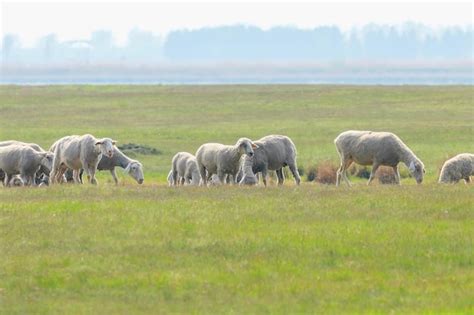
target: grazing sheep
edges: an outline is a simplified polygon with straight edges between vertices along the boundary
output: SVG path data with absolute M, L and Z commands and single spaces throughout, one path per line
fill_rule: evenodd
M 386 132 L 358 131 L 351 130 L 341 133 L 334 141 L 337 150 L 341 160 L 341 164 L 337 172 L 336 185 L 339 187 L 341 176 L 350 187 L 351 185 L 347 177 L 346 171 L 353 162 L 362 165 L 372 165 L 372 170 L 367 184 L 369 185 L 374 178 L 376 172 L 379 166 L 383 165 L 392 167 L 396 175 L 396 180 L 399 185 L 400 179 L 398 169 L 398 165 L 400 161 L 406 165 L 418 184 L 422 182 L 425 171 L 423 163 L 417 157 L 402 141 L 399 137 L 392 133 Z
M 9 186 L 13 186 L 20 187 L 24 186 L 24 182 L 20 175 L 13 175 L 9 183 Z
M 19 141 L 13 140 L 7 140 L 9 141 L 4 141 L 0 142 L 0 147 L 2 147 L 12 145 L 22 145 L 31 147 L 33 149 L 38 152 L 46 152 L 42 147 L 35 143 L 27 143 Z M 44 175 L 49 175 L 50 170 L 45 168 L 44 166 L 41 166 L 40 170 L 37 172 L 37 176 L 35 180 L 38 185 L 41 181 L 41 177 Z M 4 179 L 4 174 L 0 170 L 0 179 Z
M 442 167 L 439 179 L 439 183 L 457 183 L 463 178 L 466 184 L 470 182 L 470 176 L 474 176 L 474 154 L 468 153 L 462 153 L 446 161 Z
M 294 177 L 297 185 L 299 185 L 301 181 L 296 162 L 296 156 L 297 152 L 294 144 L 290 138 L 286 136 L 276 135 L 268 135 L 254 142 L 258 147 L 254 151 L 252 170 L 256 174 L 260 172 L 262 173 L 263 182 L 266 187 L 267 183 L 267 175 L 269 170 L 275 170 L 278 178 L 278 184 L 280 185 L 284 183 L 283 167 L 288 166 Z
M 112 157 L 103 154 L 96 169 L 100 171 L 105 170 L 109 170 L 114 180 L 115 184 L 118 184 L 117 176 L 115 171 L 115 167 L 120 167 L 124 169 L 124 172 L 128 173 L 130 176 L 136 180 L 138 184 L 142 184 L 144 181 L 143 166 L 139 161 L 131 159 L 128 157 L 116 147 L 113 147 L 114 152 Z
M 251 157 L 254 153 L 253 149 L 258 147 L 249 138 L 240 138 L 235 145 L 225 145 L 217 143 L 207 143 L 202 145 L 196 152 L 196 158 L 201 178 L 201 183 L 199 184 L 206 186 L 209 178 L 214 174 L 218 175 L 220 183 L 224 183 L 226 175 L 232 175 L 235 184 L 237 181 L 237 174 L 239 170 L 241 155 L 246 154 Z
M 170 187 L 174 185 L 173 174 L 173 170 L 170 170 L 167 177 L 167 180 Z
M 5 174 L 4 185 L 8 186 L 13 175 L 19 174 L 26 185 L 31 185 L 36 186 L 35 178 L 37 173 L 41 166 L 44 166 L 47 170 L 51 170 L 51 167 L 53 159 L 53 155 L 49 152 L 38 152 L 30 147 L 22 145 L 9 145 L 11 146 L 0 147 L 0 168 Z
M 201 178 L 195 156 L 189 153 L 185 152 L 179 152 L 172 158 L 172 169 L 173 185 L 182 185 L 186 184 L 193 185 L 198 185 Z
M 253 158 L 246 156 L 244 156 L 241 168 L 241 172 L 238 174 L 242 173 L 242 177 L 239 181 L 239 185 L 254 185 L 258 184 L 258 179 L 255 175 L 253 171 L 253 160 L 255 156 L 255 154 Z M 253 151 L 256 152 L 257 148 Z
M 74 183 L 81 183 L 79 171 L 83 168 L 87 175 L 88 181 L 92 184 L 98 184 L 95 178 L 95 174 L 98 165 L 101 158 L 102 154 L 111 158 L 113 158 L 115 141 L 109 138 L 97 139 L 89 134 L 81 136 L 67 136 L 60 139 L 54 143 L 50 150 L 54 152 L 53 167 L 50 176 L 50 184 L 59 183 L 68 168 L 73 170 Z

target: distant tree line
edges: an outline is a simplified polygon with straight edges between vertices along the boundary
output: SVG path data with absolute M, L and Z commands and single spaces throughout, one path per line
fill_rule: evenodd
M 118 46 L 113 39 L 113 33 L 109 31 L 95 31 L 89 39 L 70 41 L 59 41 L 54 34 L 44 36 L 34 47 L 28 48 L 23 47 L 18 36 L 11 34 L 4 35 L 1 50 L 2 62 L 16 64 L 119 63 L 144 64 L 171 61 L 313 61 L 346 61 L 369 60 L 375 61 L 396 60 L 464 60 L 473 58 L 473 27 L 451 27 L 438 30 L 419 24 L 406 23 L 398 26 L 388 26 L 371 24 L 344 33 L 336 26 L 324 26 L 306 30 L 292 27 L 275 27 L 268 30 L 263 30 L 257 27 L 239 25 L 203 28 L 195 30 L 179 30 L 171 32 L 164 38 L 155 35 L 151 32 L 135 29 L 130 32 L 126 46 Z

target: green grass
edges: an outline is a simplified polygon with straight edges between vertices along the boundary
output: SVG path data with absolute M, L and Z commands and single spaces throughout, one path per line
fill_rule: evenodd
M 63 135 L 88 133 L 112 137 L 123 143 L 131 142 L 147 144 L 163 151 L 162 155 L 137 157 L 145 166 L 146 184 L 140 187 L 120 173 L 122 184 L 115 188 L 108 173 L 99 174 L 99 187 L 66 185 L 44 188 L 0 189 L 0 313 L 112 314 L 145 313 L 278 313 L 472 313 L 474 309 L 473 227 L 474 221 L 472 185 L 436 185 L 439 167 L 446 158 L 459 152 L 474 152 L 473 87 L 233 86 L 83 86 L 27 87 L 1 86 L 0 91 L 0 138 L 36 142 L 46 147 Z M 304 182 L 301 187 L 294 187 L 291 178 L 284 187 L 257 187 L 167 188 L 165 181 L 172 155 L 181 150 L 193 152 L 202 142 L 215 141 L 232 144 L 240 135 L 255 139 L 274 133 L 289 135 L 297 145 L 299 165 L 306 168 L 324 160 L 338 162 L 332 139 L 345 129 L 388 130 L 397 133 L 425 163 L 427 174 L 424 185 L 416 185 L 412 178 L 404 178 L 402 186 L 366 185 L 356 180 L 353 188 L 328 186 Z

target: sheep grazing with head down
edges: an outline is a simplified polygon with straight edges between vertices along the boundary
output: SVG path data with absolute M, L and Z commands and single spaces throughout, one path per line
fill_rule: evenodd
M 13 140 L 7 140 L 9 141 L 4 141 L 0 142 L 0 147 L 3 147 L 11 145 L 21 145 L 30 147 L 36 151 L 39 152 L 46 152 L 42 147 L 35 143 L 29 143 Z M 39 171 L 37 172 L 35 180 L 36 184 L 42 183 L 41 182 L 41 178 L 45 176 L 49 176 L 50 170 L 43 166 L 41 166 Z M 2 171 L 0 171 L 0 178 L 4 178 L 4 175 Z
M 254 174 L 253 169 L 253 161 L 254 157 L 244 156 L 243 159 L 241 169 L 241 173 L 240 171 L 238 175 L 242 174 L 241 178 L 239 181 L 239 185 L 257 185 L 258 183 L 258 179 L 256 175 Z M 239 176 L 237 177 L 240 178 Z
M 95 177 L 96 170 L 102 155 L 112 158 L 115 151 L 114 150 L 115 141 L 109 138 L 98 139 L 89 134 L 81 136 L 76 135 L 63 137 L 55 142 L 50 149 L 54 154 L 53 166 L 50 176 L 50 184 L 61 182 L 64 174 L 68 168 L 73 170 L 73 174 L 74 182 L 80 184 L 80 171 L 82 168 L 86 172 L 88 180 L 91 184 L 97 184 Z
M 21 187 L 25 185 L 23 180 L 20 175 L 14 175 L 11 179 L 9 183 L 9 186 Z
M 299 185 L 301 180 L 297 169 L 296 158 L 297 151 L 295 145 L 289 137 L 280 135 L 268 135 L 254 142 L 259 147 L 254 150 L 254 154 L 252 160 L 252 169 L 254 174 L 262 173 L 263 182 L 266 187 L 267 183 L 267 175 L 269 170 L 273 170 L 276 171 L 279 186 L 284 183 L 283 167 L 288 166 L 294 177 L 297 185 Z M 245 160 L 244 163 L 249 163 L 250 160 Z
M 392 167 L 395 173 L 397 184 L 401 183 L 398 169 L 399 162 L 403 162 L 408 167 L 409 171 L 419 185 L 423 180 L 423 176 L 425 172 L 423 163 L 402 141 L 399 137 L 392 133 L 386 132 L 358 131 L 351 130 L 341 133 L 334 141 L 338 153 L 340 157 L 341 163 L 337 173 L 336 185 L 339 186 L 342 177 L 350 187 L 351 185 L 347 177 L 347 170 L 353 162 L 362 165 L 372 165 L 372 170 L 367 184 L 371 183 L 379 166 L 388 166 Z
M 26 185 L 31 185 L 36 186 L 36 174 L 42 166 L 49 170 L 50 170 L 53 159 L 53 155 L 49 152 L 39 152 L 28 146 L 20 145 L 10 145 L 8 146 L 0 147 L 0 169 L 5 173 L 4 183 L 5 187 L 10 185 L 10 179 L 15 175 L 20 174 L 21 178 Z
M 239 171 L 241 156 L 245 154 L 252 157 L 254 153 L 254 149 L 259 147 L 247 138 L 240 138 L 235 145 L 225 145 L 217 143 L 207 143 L 202 145 L 196 152 L 196 158 L 201 178 L 201 183 L 199 184 L 206 186 L 209 178 L 214 174 L 218 175 L 220 183 L 224 183 L 226 175 L 233 175 L 233 183 L 237 183 L 237 174 Z
M 187 152 L 179 152 L 172 158 L 172 170 L 171 168 L 172 176 L 172 181 L 173 185 L 199 185 L 201 177 L 199 172 L 198 167 L 195 156 Z
M 466 184 L 470 182 L 470 176 L 474 176 L 474 154 L 468 153 L 462 153 L 446 161 L 442 167 L 439 179 L 439 183 L 458 183 L 463 178 Z

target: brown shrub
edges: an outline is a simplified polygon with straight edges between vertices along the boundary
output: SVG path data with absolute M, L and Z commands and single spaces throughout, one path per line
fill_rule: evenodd
M 380 166 L 377 170 L 375 174 L 375 176 L 378 180 L 380 184 L 397 184 L 397 183 L 394 171 L 391 167 L 384 166 Z
M 328 161 L 324 161 L 319 164 L 316 171 L 316 181 L 323 184 L 335 184 L 336 182 L 336 178 L 337 168 L 332 162 Z

